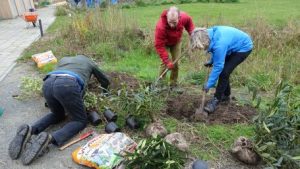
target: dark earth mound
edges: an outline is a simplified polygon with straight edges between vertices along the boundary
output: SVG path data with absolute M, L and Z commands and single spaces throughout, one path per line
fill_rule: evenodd
M 235 101 L 231 101 L 230 103 L 226 104 L 219 104 L 218 109 L 213 113 L 209 114 L 208 119 L 208 123 L 211 124 L 225 124 L 242 123 L 246 123 L 250 121 L 251 121 L 252 117 L 257 114 L 257 111 L 253 108 L 249 106 L 241 106 L 237 105 Z M 174 117 L 178 119 L 186 118 L 190 120 L 194 114 L 197 108 L 199 108 L 200 104 L 201 104 L 202 96 L 200 95 L 195 95 L 183 93 L 183 94 L 170 98 L 167 101 L 167 107 L 166 111 L 169 115 Z M 207 101 L 212 97 L 206 97 L 206 101 Z
M 131 89 L 134 90 L 139 88 L 139 82 L 136 78 L 125 73 L 114 72 L 110 72 L 105 74 L 107 75 L 107 76 L 110 81 L 110 84 L 109 89 L 115 91 L 116 91 L 125 87 L 129 90 Z M 100 87 L 100 83 L 97 81 L 95 77 L 92 77 L 88 85 L 89 92 L 90 91 L 95 92 L 99 92 Z

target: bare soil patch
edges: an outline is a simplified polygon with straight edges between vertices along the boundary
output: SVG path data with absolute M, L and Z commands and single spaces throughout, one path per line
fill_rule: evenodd
M 126 86 L 127 90 L 131 90 L 130 89 L 134 90 L 139 88 L 139 82 L 136 78 L 125 73 L 115 72 L 110 72 L 106 73 L 107 76 L 110 81 L 110 84 L 109 89 L 115 91 L 121 89 Z M 88 87 L 89 91 L 98 92 L 99 92 L 100 86 L 100 84 L 95 77 L 92 77 L 90 81 L 89 82 Z
M 136 78 L 125 73 L 114 72 L 110 72 L 107 74 L 111 83 L 110 85 L 110 89 L 115 90 L 117 90 L 121 89 L 124 85 L 128 88 L 126 89 L 131 89 L 135 90 L 135 89 L 139 88 L 139 82 Z
M 230 103 L 226 104 L 219 104 L 218 109 L 213 113 L 208 115 L 208 123 L 211 124 L 227 124 L 242 123 L 246 123 L 250 122 L 253 116 L 257 114 L 257 111 L 253 108 L 249 106 L 241 106 L 237 105 L 235 101 L 231 101 Z M 199 108 L 200 104 L 201 104 L 202 96 L 200 95 L 195 95 L 184 93 L 183 94 L 173 97 L 169 98 L 167 101 L 167 107 L 166 111 L 169 115 L 174 117 L 177 119 L 188 118 L 186 119 L 193 120 L 191 119 L 190 119 L 194 114 L 197 108 Z M 206 102 L 210 99 L 212 98 L 210 97 L 206 97 Z

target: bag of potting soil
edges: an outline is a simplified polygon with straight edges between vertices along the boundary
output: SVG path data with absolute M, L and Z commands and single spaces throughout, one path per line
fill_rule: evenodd
M 48 52 L 40 53 L 32 55 L 32 59 L 37 63 L 38 68 L 40 68 L 49 63 L 57 63 L 57 59 L 52 52 L 53 51 L 46 51 Z
M 127 136 L 123 133 L 117 132 L 118 133 L 106 134 L 102 134 L 98 136 L 87 142 L 87 144 L 78 148 L 72 153 L 72 157 L 75 162 L 82 165 L 93 168 L 100 169 L 111 169 L 117 166 L 124 160 L 122 156 L 127 152 L 133 152 L 137 145 L 131 138 Z

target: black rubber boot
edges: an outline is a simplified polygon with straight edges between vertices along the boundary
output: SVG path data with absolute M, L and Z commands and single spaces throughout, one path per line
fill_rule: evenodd
M 207 101 L 209 102 L 205 105 L 204 110 L 205 111 L 208 113 L 212 113 L 216 110 L 218 105 L 220 101 L 215 97 L 213 98 L 211 99 L 213 100 Z
M 30 138 L 31 136 L 31 130 L 32 130 L 30 126 L 26 124 L 22 125 L 18 128 L 16 135 L 12 141 L 10 142 L 8 152 L 9 152 L 9 156 L 14 160 L 18 158 L 21 154 L 23 150 L 24 149 L 26 144 Z

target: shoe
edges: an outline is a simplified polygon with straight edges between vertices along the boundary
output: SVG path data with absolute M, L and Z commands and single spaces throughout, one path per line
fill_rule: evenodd
M 220 101 L 219 101 L 215 96 L 212 100 L 208 101 L 209 102 L 205 105 L 204 110 L 205 111 L 208 113 L 212 113 L 216 110 L 218 105 Z
M 52 139 L 52 136 L 46 132 L 42 132 L 36 137 L 31 140 L 26 147 L 24 151 L 24 152 L 21 157 L 21 161 L 23 165 L 29 165 L 35 159 L 44 151 L 45 151 L 47 147 L 50 143 Z
M 220 103 L 224 104 L 228 104 L 230 101 L 230 96 L 228 96 L 222 95 L 220 102 Z
M 31 137 L 31 133 L 32 129 L 29 125 L 25 124 L 22 124 L 18 129 L 16 135 L 10 143 L 8 149 L 9 155 L 13 160 L 18 159 L 24 149 L 26 144 L 30 138 Z

